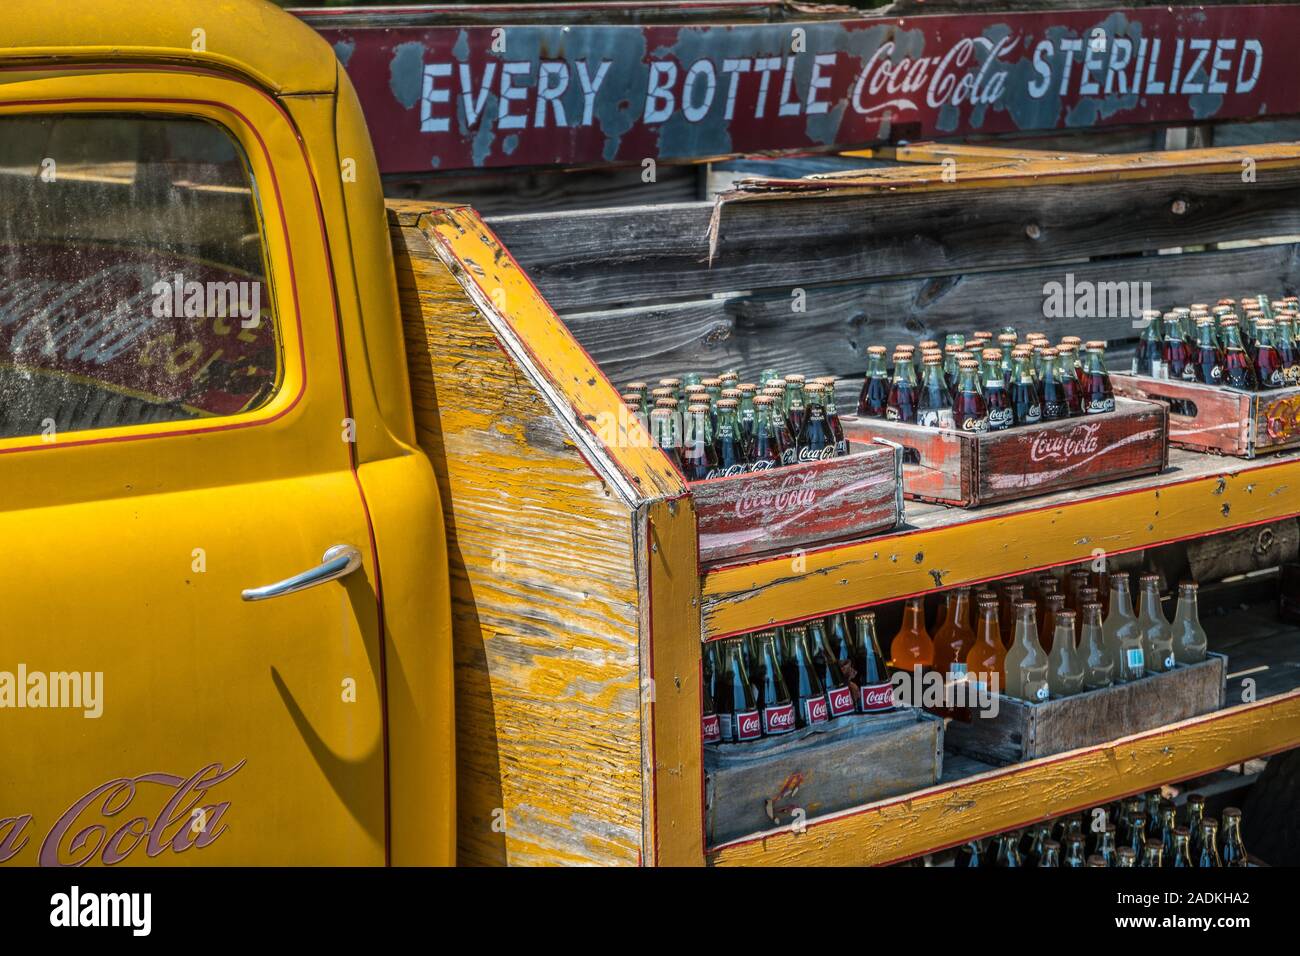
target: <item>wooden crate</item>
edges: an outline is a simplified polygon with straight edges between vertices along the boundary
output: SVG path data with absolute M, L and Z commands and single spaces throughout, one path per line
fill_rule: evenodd
M 847 456 L 688 483 L 697 513 L 700 561 L 712 562 L 764 552 L 791 550 L 828 541 L 894 529 L 902 517 L 902 449 L 887 442 L 853 443 Z
M 841 718 L 819 727 L 747 743 L 704 747 L 706 779 L 706 838 L 714 845 L 766 830 L 934 785 L 942 774 L 944 727 L 941 719 L 920 709 L 904 709 L 876 716 L 863 715 Z
M 880 437 L 904 445 L 903 490 L 908 498 L 971 507 L 1162 471 L 1167 463 L 1168 412 L 1163 404 L 1117 399 L 1115 412 L 978 434 L 854 416 L 841 417 L 847 434 L 857 440 Z
M 1300 446 L 1300 386 L 1257 392 L 1134 375 L 1111 375 L 1115 393 L 1137 399 L 1162 402 L 1169 405 L 1169 441 L 1179 447 L 1249 458 L 1262 454 Z
M 950 750 L 1000 765 L 1052 755 L 1109 741 L 1218 710 L 1224 706 L 1227 657 L 1210 652 L 1205 661 L 1192 665 L 1180 665 L 1170 672 L 1150 675 L 1136 681 L 1038 704 L 999 695 L 999 713 L 993 717 L 974 717 L 968 722 L 953 720 L 948 723 L 945 740 Z

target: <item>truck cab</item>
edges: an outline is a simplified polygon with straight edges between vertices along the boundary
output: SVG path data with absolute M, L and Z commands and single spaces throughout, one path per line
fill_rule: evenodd
M 52 11 L 33 0 L 13 0 L 0 24 L 0 533 L 10 553 L 0 592 L 6 611 L 0 646 L 0 862 L 21 865 L 141 864 L 446 864 L 455 861 L 451 615 L 442 505 L 432 464 L 417 445 L 388 230 L 375 158 L 356 97 L 330 48 L 313 30 L 267 3 L 179 1 L 152 8 L 116 0 Z

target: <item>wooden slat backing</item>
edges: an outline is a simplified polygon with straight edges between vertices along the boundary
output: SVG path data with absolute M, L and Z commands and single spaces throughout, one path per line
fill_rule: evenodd
M 1118 342 L 1138 335 L 1128 315 L 1056 318 L 1044 317 L 1045 287 L 1052 282 L 1065 285 L 1070 274 L 1080 290 L 1084 283 L 1124 283 L 1127 298 L 1149 294 L 1150 308 L 1217 299 L 1227 290 L 1295 293 L 1300 287 L 1300 244 L 1284 243 L 1239 250 L 1133 257 L 907 279 L 815 285 L 805 288 L 804 311 L 794 311 L 791 289 L 751 292 L 663 305 L 570 313 L 564 321 L 615 383 L 639 379 L 650 381 L 685 371 L 733 368 L 756 370 L 769 367 L 809 375 L 862 376 L 868 345 L 943 339 L 945 332 L 1016 325 L 1024 332 L 1039 328 L 1050 335 L 1069 334 Z
M 418 212 L 409 206 L 390 214 L 419 442 L 434 464 L 444 505 L 453 603 L 457 746 L 458 857 L 465 864 L 540 863 L 635 864 L 642 861 L 644 848 L 640 609 L 633 510 L 582 456 L 571 428 L 510 355 L 420 228 Z
M 1162 168 L 1137 165 L 1072 176 L 1064 162 L 1043 169 L 986 182 L 957 173 L 961 188 L 945 188 L 938 175 L 884 188 L 841 183 L 832 194 L 769 197 L 724 203 L 720 213 L 715 254 L 710 263 L 710 204 L 693 203 L 574 213 L 496 217 L 490 223 L 554 308 L 563 313 L 612 306 L 659 303 L 736 290 L 778 289 L 905 276 L 949 275 L 1165 248 L 1300 233 L 1300 153 L 1283 165 L 1268 166 L 1263 155 L 1254 168 L 1254 182 L 1244 182 L 1240 158 Z
M 696 516 L 690 496 L 651 502 L 643 512 L 645 534 L 640 548 L 648 588 L 649 640 L 643 643 L 644 667 L 649 679 L 642 682 L 642 700 L 646 708 L 647 770 L 647 861 L 659 866 L 702 866 L 704 859 L 703 787 L 701 724 L 701 653 L 699 599 L 699 577 L 696 552 Z

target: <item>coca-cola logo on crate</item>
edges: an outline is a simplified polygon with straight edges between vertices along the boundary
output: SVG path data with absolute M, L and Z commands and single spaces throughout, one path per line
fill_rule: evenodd
M 774 487 L 769 484 L 754 482 L 748 483 L 734 504 L 736 518 L 747 518 L 760 513 L 783 515 L 797 514 L 812 508 L 816 500 L 816 489 L 812 482 L 813 475 L 806 472 L 784 475 L 779 483 Z
M 1048 461 L 1070 463 L 1093 455 L 1098 451 L 1100 423 L 1086 423 L 1077 425 L 1067 433 L 1059 432 L 1043 432 L 1034 435 L 1030 442 L 1030 460 L 1034 463 Z

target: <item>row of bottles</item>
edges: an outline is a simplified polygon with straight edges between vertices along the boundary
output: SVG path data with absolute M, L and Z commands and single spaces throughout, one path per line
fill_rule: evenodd
M 999 431 L 1017 426 L 1113 411 L 1116 406 L 1105 362 L 1105 342 L 1096 340 L 1084 343 L 1077 337 L 1065 337 L 1054 347 L 1043 333 L 1033 332 L 1021 343 L 1015 328 L 1006 327 L 994 338 L 993 333 L 949 334 L 941 351 L 937 341 L 926 340 L 917 349 L 910 345 L 897 345 L 892 354 L 892 366 L 885 363 L 886 349 L 879 345 L 868 347 L 868 364 L 857 410 L 860 416 L 975 432 Z
M 1036 594 L 1025 600 L 1025 585 L 1008 580 L 996 590 L 986 586 L 973 593 L 965 587 L 948 592 L 945 617 L 932 638 L 926 631 L 921 598 L 907 601 L 902 626 L 890 646 L 890 666 L 901 669 L 933 669 L 957 680 L 966 679 L 987 685 L 995 676 L 1003 693 L 1028 701 L 1042 701 L 1123 683 L 1206 659 L 1207 638 L 1198 618 L 1196 582 L 1180 583 L 1174 620 L 1170 623 L 1163 611 L 1157 574 L 1141 575 L 1139 601 L 1135 612 L 1127 573 L 1108 574 L 1109 600 L 1103 606 L 1097 581 L 1089 571 L 1078 570 L 1066 577 L 1066 593 L 1058 593 L 1058 581 L 1050 573 L 1038 576 Z M 978 626 L 971 627 L 972 606 Z M 1009 618 L 1014 623 L 1008 628 L 1001 623 Z
M 1282 298 L 1275 304 L 1265 295 L 1240 300 L 1221 299 L 1213 307 L 1203 303 L 1173 309 L 1162 314 L 1152 309 L 1141 314 L 1145 324 L 1131 368 L 1134 374 L 1253 390 L 1263 390 L 1300 385 L 1300 342 L 1296 338 L 1300 319 L 1300 300 L 1293 296 Z
M 703 731 L 704 743 L 738 743 L 781 734 L 856 714 L 876 715 L 894 710 L 890 676 L 875 633 L 875 613 L 865 611 L 854 614 L 852 634 L 844 614 L 709 643 L 704 654 Z
M 728 371 L 711 378 L 695 374 L 660 379 L 655 388 L 642 381 L 627 383 L 621 396 L 629 414 L 638 419 L 653 441 L 679 467 L 688 480 L 700 480 L 774 468 L 785 465 L 846 455 L 848 447 L 835 405 L 835 377 L 825 376 L 808 381 L 802 374 L 781 375 L 770 367 L 760 374 L 761 385 L 740 380 L 740 372 Z
M 1248 866 L 1248 856 L 1243 842 L 1240 810 L 1229 806 L 1222 811 L 1222 822 L 1205 813 L 1206 799 L 1198 793 L 1189 794 L 1182 810 L 1156 790 L 1080 814 L 1072 814 L 1026 828 L 997 835 L 985 841 L 971 841 L 958 849 L 954 865 L 961 867 L 1133 867 L 1207 868 Z

